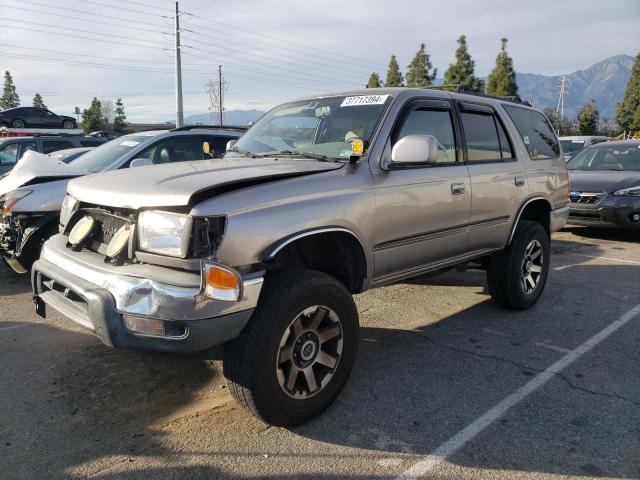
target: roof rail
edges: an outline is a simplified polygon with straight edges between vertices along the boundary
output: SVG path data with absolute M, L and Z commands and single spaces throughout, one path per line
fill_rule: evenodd
M 451 89 L 455 89 L 454 92 L 483 97 L 484 98 L 489 98 L 516 103 L 528 106 L 532 105 L 528 102 L 522 100 L 518 95 L 512 96 L 495 96 L 475 91 L 469 90 L 462 84 L 443 84 L 443 85 L 424 87 L 427 89 L 440 90 Z
M 173 132 L 178 131 L 187 131 L 195 129 L 202 129 L 225 130 L 234 130 L 244 132 L 250 127 L 244 126 L 227 126 L 211 125 L 196 124 L 192 125 L 187 125 L 169 130 Z

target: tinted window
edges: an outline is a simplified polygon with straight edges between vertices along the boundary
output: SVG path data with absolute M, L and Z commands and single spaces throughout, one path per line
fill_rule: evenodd
M 206 139 L 210 144 L 210 145 L 213 150 L 214 157 L 217 158 L 221 157 L 226 151 L 226 146 L 229 140 L 234 140 L 237 138 L 231 137 L 213 136 Z
M 154 136 L 141 134 L 139 135 L 131 134 L 103 144 L 92 150 L 78 159 L 74 161 L 74 167 L 92 173 L 96 173 L 105 170 L 111 166 L 124 156 L 130 153 L 132 149 L 137 148 L 140 144 L 151 140 Z
M 439 143 L 438 154 L 438 163 L 450 163 L 456 161 L 455 136 L 450 112 L 447 110 L 437 110 L 426 108 L 417 108 L 409 113 L 395 135 L 394 136 L 394 143 L 408 135 L 431 135 L 435 137 Z
M 203 139 L 199 136 L 182 136 L 171 138 L 158 142 L 140 154 L 135 158 L 148 158 L 152 160 L 153 164 L 169 163 L 194 160 L 204 160 Z
M 496 124 L 498 131 L 500 143 L 500 147 L 503 160 L 515 158 L 513 152 L 510 141 L 502 124 L 500 120 L 496 116 L 495 118 Z
M 539 160 L 555 158 L 559 156 L 560 150 L 559 144 L 555 134 L 545 117 L 541 113 L 536 111 L 512 106 L 504 105 L 504 107 L 514 123 L 532 160 Z
M 468 158 L 469 162 L 501 160 L 500 143 L 495 122 L 493 115 L 490 115 L 462 112 L 461 117 L 465 136 Z
M 74 147 L 73 143 L 67 141 L 51 140 L 44 140 L 43 143 L 43 153 L 46 154 L 59 150 L 71 148 L 75 148 Z
M 96 140 L 80 140 L 80 145 L 84 147 L 91 147 L 100 145 L 105 142 L 103 142 Z

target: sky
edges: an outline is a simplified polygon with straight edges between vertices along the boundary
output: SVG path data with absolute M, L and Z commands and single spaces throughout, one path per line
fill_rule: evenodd
M 518 72 L 557 75 L 583 69 L 618 53 L 636 56 L 640 50 L 640 0 L 538 0 L 534 1 L 502 0 L 431 0 L 363 1 L 237 0 L 223 3 L 206 0 L 186 0 L 180 1 L 184 104 L 185 115 L 207 112 L 210 101 L 204 85 L 217 79 L 218 64 L 223 66 L 226 110 L 267 109 L 279 103 L 311 94 L 362 88 L 373 70 L 384 78 L 391 53 L 397 56 L 403 73 L 423 41 L 440 78 L 454 58 L 457 37 L 464 34 L 476 66 L 476 76 L 486 76 L 493 67 L 502 36 L 509 38 L 508 49 Z M 92 97 L 115 100 L 119 95 L 123 99 L 129 122 L 157 122 L 175 119 L 174 26 L 175 1 L 155 0 L 0 0 L 0 70 L 10 70 L 23 104 L 30 104 L 35 91 L 40 93 L 49 108 L 59 114 L 72 114 L 74 107 L 87 108 Z

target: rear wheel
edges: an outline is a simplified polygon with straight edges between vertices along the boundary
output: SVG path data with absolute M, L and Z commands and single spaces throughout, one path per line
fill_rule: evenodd
M 25 127 L 26 126 L 25 122 L 21 119 L 14 119 L 13 121 L 12 119 L 11 126 L 13 128 L 20 129 Z
M 532 306 L 538 299 L 544 289 L 548 274 L 550 255 L 549 237 L 546 231 L 539 223 L 528 221 L 521 221 L 518 225 L 511 243 L 504 251 L 491 257 L 488 264 L 487 277 L 489 291 L 495 301 L 507 308 L 514 310 L 523 310 Z
M 283 426 L 293 426 L 316 416 L 329 406 L 346 384 L 356 359 L 358 344 L 358 314 L 352 297 L 343 285 L 334 278 L 324 273 L 308 270 L 280 272 L 267 279 L 255 314 L 239 338 L 225 346 L 224 370 L 232 396 L 244 407 L 268 424 Z

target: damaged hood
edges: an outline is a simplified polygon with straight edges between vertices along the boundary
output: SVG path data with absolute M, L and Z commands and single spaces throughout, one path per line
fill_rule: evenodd
M 185 206 L 189 204 L 193 195 L 209 191 L 211 195 L 254 184 L 290 177 L 329 171 L 341 168 L 344 164 L 306 159 L 272 158 L 230 158 L 205 161 L 198 161 L 149 166 L 106 172 L 73 180 L 69 183 L 68 192 L 79 200 L 94 204 L 120 208 L 127 208 Z
M 46 155 L 33 151 L 27 151 L 6 176 L 0 179 L 0 195 L 3 195 L 37 179 L 48 181 L 47 178 L 57 180 L 85 175 L 85 171 L 74 169 L 72 164 L 66 164 Z

